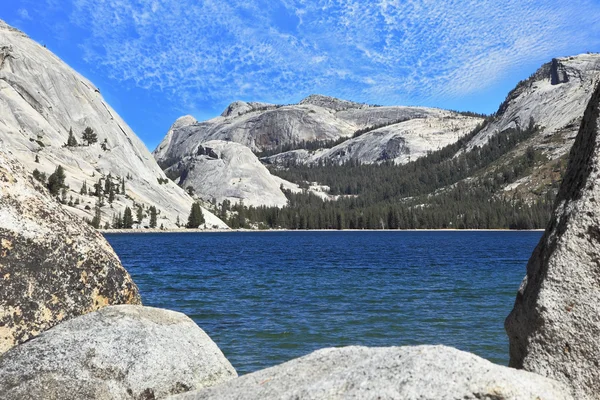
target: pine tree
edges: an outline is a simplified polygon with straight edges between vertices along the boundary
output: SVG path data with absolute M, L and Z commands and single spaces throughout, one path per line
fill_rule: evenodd
M 67 143 L 67 147 L 74 147 L 78 145 L 78 143 L 73 133 L 72 128 L 70 128 Z
M 124 211 L 122 227 L 125 229 L 132 229 L 133 225 L 133 221 L 132 210 L 128 207 L 126 207 L 125 211 Z
M 82 134 L 82 137 L 83 141 L 87 142 L 88 146 L 97 142 L 98 140 L 97 134 L 94 131 L 91 127 L 86 127 Z
M 111 187 L 109 192 L 108 201 L 111 205 L 115 199 L 115 192 L 112 186 Z
M 32 173 L 33 177 L 40 182 L 45 185 L 46 185 L 46 174 L 41 172 L 36 168 Z
M 80 194 L 82 195 L 86 195 L 88 194 L 88 190 L 86 181 L 85 180 L 80 190 Z
M 176 219 L 176 225 L 177 227 L 181 227 L 180 219 L 179 214 Z
M 190 213 L 186 227 L 195 229 L 205 222 L 203 214 L 199 203 L 195 201 L 192 205 Z
M 39 157 L 40 156 L 36 154 L 35 158 L 35 162 L 38 163 L 40 163 Z
M 123 222 L 121 213 L 119 212 L 117 215 L 113 214 L 112 228 L 115 229 L 122 229 L 123 225 Z
M 103 195 L 102 188 L 103 187 L 102 182 L 102 178 L 100 178 L 96 184 L 94 186 L 94 196 L 99 197 L 100 197 Z
M 149 224 L 150 228 L 156 228 L 157 224 L 157 210 L 155 206 L 151 206 L 150 209 L 150 220 Z
M 112 187 L 112 177 L 110 173 L 109 173 L 105 179 L 104 189 L 104 193 L 109 193 Z
M 95 207 L 94 216 L 91 222 L 91 224 L 94 228 L 99 229 L 101 225 L 101 209 L 98 203 L 97 203 Z
M 138 224 L 141 224 L 143 219 L 143 209 L 141 205 L 138 205 L 137 211 L 136 215 Z
M 48 180 L 47 187 L 51 194 L 55 196 L 58 195 L 61 190 L 65 185 L 64 184 L 66 177 L 63 167 L 60 164 L 56 169 L 54 173 L 49 176 Z
M 121 183 L 121 192 L 124 196 L 126 194 L 125 187 L 125 180 L 126 179 L 122 178 Z

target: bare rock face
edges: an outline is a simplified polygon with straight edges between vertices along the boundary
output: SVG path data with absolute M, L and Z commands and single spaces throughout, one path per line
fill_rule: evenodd
M 88 188 L 110 176 L 117 183 L 125 180 L 125 193 L 118 194 L 112 204 L 101 207 L 101 225 L 111 221 L 113 216 L 127 207 L 133 208 L 142 204 L 146 210 L 151 206 L 155 206 L 159 212 L 157 225 L 175 229 L 177 217 L 186 218 L 194 200 L 181 188 L 167 179 L 163 172 L 143 143 L 102 97 L 99 89 L 48 50 L 17 30 L 0 22 L 0 143 L 10 150 L 30 173 L 35 169 L 50 175 L 59 164 L 65 167 L 68 185 L 67 198 L 73 198 L 73 204 L 67 207 L 70 212 L 92 220 L 96 198 L 79 192 L 85 182 Z M 98 142 L 87 145 L 83 143 L 82 133 L 86 127 L 92 128 L 98 136 Z M 205 214 L 211 221 L 210 226 L 226 229 L 226 225 L 206 210 Z M 78 142 L 78 146 L 66 146 L 70 129 Z M 190 124 L 189 117 L 179 124 Z
M 600 399 L 600 214 L 599 210 L 600 192 L 600 138 L 598 134 L 600 127 L 600 85 L 593 94 L 584 115 L 580 130 L 572 149 L 566 175 L 560 188 L 551 222 L 527 265 L 527 274 L 519 289 L 513 310 L 507 318 L 505 324 L 510 341 L 510 366 L 523 369 L 564 382 L 572 387 L 578 398 Z
M 246 399 L 386 399 L 425 400 L 429 399 L 484 400 L 572 399 L 568 390 L 562 384 L 534 374 L 496 365 L 469 353 L 442 346 L 417 346 L 380 348 L 352 347 L 324 349 L 277 366 L 246 375 L 221 385 L 195 392 L 186 393 L 172 398 L 179 400 L 217 399 L 221 400 Z
M 233 102 L 220 117 L 199 123 L 182 125 L 176 122 L 153 153 L 159 164 L 166 168 L 193 154 L 198 144 L 213 140 L 231 141 L 247 146 L 253 151 L 276 150 L 292 145 L 297 147 L 300 143 L 313 141 L 328 142 L 349 139 L 338 146 L 317 151 L 309 157 L 296 160 L 305 163 L 358 161 L 364 163 L 371 163 L 394 160 L 400 164 L 412 156 L 412 160 L 447 144 L 453 143 L 469 132 L 478 124 L 482 122 L 481 118 L 464 116 L 455 112 L 423 107 L 375 107 L 320 95 L 312 95 L 295 105 L 277 106 L 260 103 Z M 351 139 L 357 130 L 373 130 L 357 139 Z M 267 160 L 273 164 L 278 164 L 277 157 Z M 401 141 L 406 143 L 405 149 L 398 145 Z
M 138 289 L 110 246 L 102 236 L 81 220 L 75 219 L 38 183 L 25 172 L 23 167 L 8 154 L 0 151 L 0 353 L 39 334 L 64 320 L 90 312 L 111 304 L 141 304 Z
M 250 149 L 237 143 L 221 141 L 210 141 L 197 146 L 194 155 L 186 157 L 166 170 L 169 176 L 178 176 L 179 184 L 185 188 L 192 187 L 199 197 L 207 201 L 215 201 L 219 204 L 225 200 L 235 203 L 242 201 L 245 205 L 258 206 L 272 206 L 281 207 L 287 205 L 287 199 L 280 188 L 281 182 L 270 174 L 268 170 L 259 160 Z
M 506 99 L 498 110 L 496 118 L 468 143 L 468 149 L 486 144 L 492 136 L 511 128 L 518 128 L 525 129 L 531 121 L 543 129 L 544 135 L 548 136 L 560 133 L 561 141 L 565 143 L 559 148 L 555 150 L 555 154 L 547 152 L 552 159 L 568 153 L 573 143 L 573 139 L 577 132 L 577 126 L 590 99 L 594 88 L 600 77 L 600 54 L 580 54 L 580 55 L 554 59 L 550 62 L 545 64 L 529 78 L 521 82 L 508 94 Z
M 224 382 L 237 376 L 236 372 L 215 344 L 191 319 L 180 313 L 148 307 L 123 305 L 109 307 L 71 320 L 59 325 L 28 342 L 14 348 L 0 357 L 0 391 L 3 399 L 53 399 L 57 400 L 78 399 L 118 400 L 123 399 L 160 399 L 170 395 L 207 387 Z

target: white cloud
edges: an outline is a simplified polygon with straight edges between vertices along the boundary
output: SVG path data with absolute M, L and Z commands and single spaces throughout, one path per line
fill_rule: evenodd
M 500 2 L 493 0 L 384 0 L 374 1 L 352 0 L 231 0 L 224 2 L 217 0 L 73 0 L 72 20 L 91 33 L 83 45 L 87 62 L 107 70 L 115 80 L 133 82 L 140 87 L 160 90 L 170 96 L 187 99 L 191 103 L 225 103 L 238 98 L 287 102 L 307 93 L 325 92 L 356 100 L 381 103 L 465 96 L 491 86 L 525 63 L 538 64 L 572 51 L 575 42 L 600 47 L 600 5 L 593 0 L 507 0 Z
M 27 9 L 22 8 L 17 10 L 17 13 L 21 19 L 27 20 L 31 20 L 31 17 Z

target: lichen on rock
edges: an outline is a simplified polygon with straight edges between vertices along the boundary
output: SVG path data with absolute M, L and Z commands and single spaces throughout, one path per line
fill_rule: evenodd
M 90 312 L 110 304 L 141 304 L 138 289 L 110 246 L 102 236 L 84 222 L 66 211 L 41 185 L 25 172 L 24 168 L 8 153 L 0 150 L 0 354 L 48 329 L 64 320 Z

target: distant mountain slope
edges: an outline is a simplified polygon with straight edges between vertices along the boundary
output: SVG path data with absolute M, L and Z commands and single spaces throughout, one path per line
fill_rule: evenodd
M 277 180 L 248 148 L 236 143 L 213 140 L 200 145 L 197 154 L 185 157 L 177 163 L 168 168 L 165 172 L 172 177 L 184 188 L 191 188 L 197 195 L 205 200 L 221 203 L 225 200 L 235 203 L 242 201 L 245 205 L 258 206 L 283 206 L 287 205 L 287 199 L 280 189 L 281 182 Z
M 437 150 L 456 141 L 470 132 L 483 122 L 483 118 L 469 117 L 446 111 L 438 110 L 439 116 L 430 115 L 423 117 L 417 117 L 367 132 L 359 136 L 345 141 L 329 149 L 320 149 L 315 151 L 295 150 L 264 158 L 265 163 L 283 166 L 293 163 L 304 164 L 333 163 L 341 164 L 350 161 L 368 164 L 389 161 L 399 164 L 406 163 L 419 158 L 431 151 Z M 374 119 L 378 113 L 364 115 L 363 125 L 372 120 L 373 125 L 390 123 L 389 114 L 380 114 L 381 119 Z M 353 115 L 357 123 L 361 117 L 358 113 Z
M 302 148 L 302 144 L 308 142 L 340 142 L 356 135 L 358 131 L 371 131 L 375 128 L 390 125 L 389 129 L 372 133 L 359 140 L 354 140 L 329 152 L 320 152 L 317 158 L 340 162 L 352 160 L 363 162 L 373 162 L 385 160 L 396 160 L 401 163 L 412 152 L 413 159 L 429 151 L 457 140 L 481 122 L 481 118 L 467 117 L 454 112 L 424 107 L 376 107 L 319 95 L 312 95 L 295 105 L 279 106 L 256 103 L 234 102 L 219 117 L 199 123 L 189 117 L 180 118 L 154 152 L 154 157 L 164 169 L 184 157 L 194 153 L 195 148 L 201 143 L 211 140 L 232 141 L 246 146 L 256 152 L 271 151 L 288 147 Z
M 585 108 L 600 77 L 600 54 L 582 54 L 575 56 L 555 59 L 544 65 L 529 78 L 521 82 L 510 92 L 498 111 L 495 119 L 468 144 L 467 148 L 483 144 L 493 135 L 508 129 L 517 127 L 524 128 L 532 121 L 543 129 L 546 137 L 562 130 L 564 138 L 575 137 Z M 564 146 L 562 151 L 569 151 L 572 141 Z
M 530 147 L 544 155 L 545 161 L 527 175 L 504 187 L 504 191 L 507 196 L 516 196 L 524 199 L 535 200 L 556 186 L 558 180 L 566 165 L 566 160 L 580 126 L 582 117 L 593 91 L 600 79 L 600 54 L 582 54 L 576 56 L 557 58 L 545 64 L 527 79 L 521 82 L 510 92 L 489 124 L 467 144 L 462 151 L 468 151 L 477 146 L 481 146 L 500 133 L 515 128 L 526 129 L 528 125 L 533 124 L 541 128 L 538 134 L 521 144 L 501 160 L 495 168 L 501 169 L 512 164 L 514 159 L 523 156 Z
M 173 227 L 177 218 L 185 219 L 189 213 L 193 200 L 180 187 L 169 181 L 144 145 L 129 127 L 104 100 L 95 86 L 68 66 L 52 53 L 17 30 L 0 21 L 0 145 L 9 149 L 30 172 L 36 169 L 49 176 L 59 164 L 66 170 L 66 182 L 70 187 L 66 197 L 73 200 L 73 206 L 66 207 L 77 215 L 91 219 L 93 215 L 96 197 L 79 194 L 84 181 L 90 189 L 101 177 L 105 181 L 108 174 L 120 188 L 124 179 L 125 194 L 121 193 L 110 206 L 106 203 L 102 208 L 102 225 L 127 206 L 142 205 L 146 208 L 153 205 L 159 210 L 158 226 Z M 89 146 L 82 145 L 81 133 L 87 127 L 91 127 L 97 134 L 98 142 Z M 225 224 L 212 214 L 205 212 L 208 225 L 225 228 Z M 65 147 L 71 129 L 79 142 L 79 146 Z

